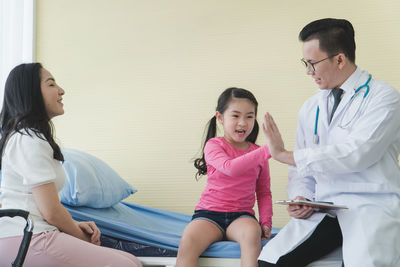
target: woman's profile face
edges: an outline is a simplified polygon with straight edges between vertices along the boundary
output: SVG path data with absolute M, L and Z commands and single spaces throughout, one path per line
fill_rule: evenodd
M 40 70 L 41 90 L 46 110 L 47 113 L 50 119 L 56 116 L 64 114 L 63 104 L 62 101 L 62 97 L 65 93 L 63 89 L 57 85 L 54 78 L 49 71 L 43 68 Z

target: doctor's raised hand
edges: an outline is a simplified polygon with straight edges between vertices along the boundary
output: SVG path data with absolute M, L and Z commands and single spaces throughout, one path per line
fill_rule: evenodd
M 284 143 L 278 128 L 271 115 L 267 112 L 264 117 L 263 130 L 266 140 L 267 145 L 269 148 L 272 158 L 282 163 L 288 164 L 294 166 L 296 166 L 293 155 L 293 151 L 287 151 L 284 146 Z
M 266 142 L 271 154 L 272 158 L 282 163 L 288 164 L 294 166 L 295 166 L 295 163 L 292 151 L 287 151 L 284 147 L 284 143 L 278 128 L 272 116 L 267 112 L 264 117 L 263 130 L 266 138 Z M 290 216 L 294 218 L 301 219 L 305 219 L 309 217 L 313 214 L 314 210 L 312 207 L 301 205 L 288 205 L 287 210 Z M 298 196 L 294 199 L 305 200 L 307 199 L 302 196 Z

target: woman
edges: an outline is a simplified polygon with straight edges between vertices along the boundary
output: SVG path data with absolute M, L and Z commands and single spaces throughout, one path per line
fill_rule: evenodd
M 3 209 L 23 209 L 29 211 L 34 223 L 33 235 L 25 261 L 25 266 L 142 266 L 139 260 L 134 256 L 125 252 L 99 246 L 101 233 L 94 222 L 76 222 L 59 201 L 58 192 L 64 185 L 65 174 L 60 162 L 64 159 L 59 147 L 54 140 L 52 118 L 64 114 L 62 99 L 65 92 L 62 88 L 58 86 L 50 72 L 43 68 L 40 63 L 18 65 L 10 73 L 6 82 L 3 106 L 0 116 L 0 149 L 1 153 L 0 166 L 2 173 L 1 190 L 2 188 L 1 203 Z M 24 222 L 17 218 L 0 218 L 0 266 L 9 266 L 16 254 L 21 241 Z

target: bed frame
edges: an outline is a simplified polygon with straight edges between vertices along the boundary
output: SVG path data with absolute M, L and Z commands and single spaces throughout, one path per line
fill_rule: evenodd
M 198 263 L 198 267 L 240 267 L 240 258 L 220 258 L 200 257 Z M 342 267 L 342 256 L 341 247 L 327 255 L 321 259 L 308 265 L 307 267 Z M 175 267 L 176 261 L 176 257 L 138 257 L 142 263 L 144 267 L 156 266 L 169 267 Z
M 236 258 L 200 258 L 198 264 L 199 267 L 240 267 L 240 259 Z M 156 266 L 169 267 L 175 267 L 176 261 L 176 257 L 138 257 L 139 259 L 142 263 L 144 267 Z

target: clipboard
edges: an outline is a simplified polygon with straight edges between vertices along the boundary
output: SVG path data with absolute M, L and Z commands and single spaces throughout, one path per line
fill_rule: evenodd
M 332 202 L 317 201 L 301 200 L 279 200 L 275 202 L 276 204 L 285 205 L 303 205 L 308 206 L 319 209 L 329 209 L 333 210 L 342 209 L 348 209 L 348 207 L 343 205 L 336 205 Z

